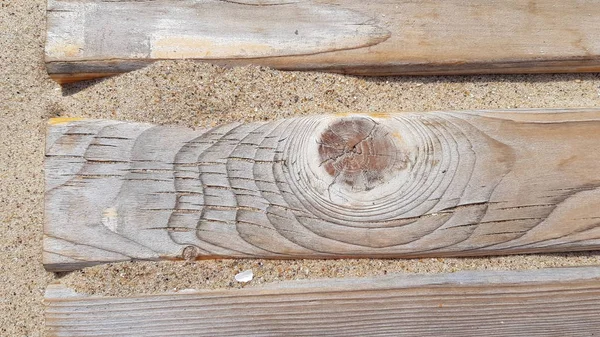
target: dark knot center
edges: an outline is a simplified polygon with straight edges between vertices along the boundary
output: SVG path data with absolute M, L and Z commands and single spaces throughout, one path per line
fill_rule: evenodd
M 382 125 L 369 118 L 363 117 L 351 117 L 338 120 L 332 123 L 320 136 L 318 150 L 321 164 L 329 175 L 334 176 L 334 182 L 344 184 L 358 191 L 367 191 L 382 183 L 387 181 L 396 169 L 403 169 L 406 165 L 406 156 L 397 147 L 392 134 Z

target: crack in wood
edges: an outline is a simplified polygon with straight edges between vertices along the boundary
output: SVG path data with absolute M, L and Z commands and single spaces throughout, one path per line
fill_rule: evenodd
M 210 256 L 265 257 L 349 257 L 456 256 L 561 250 L 566 246 L 580 250 L 596 248 L 600 192 L 595 174 L 600 167 L 596 154 L 586 151 L 600 141 L 600 112 L 594 109 L 559 113 L 565 122 L 572 116 L 586 115 L 579 123 L 552 123 L 552 130 L 566 147 L 541 147 L 548 134 L 548 120 L 557 121 L 557 113 L 496 113 L 470 112 L 387 115 L 382 117 L 358 115 L 301 117 L 267 123 L 231 124 L 208 130 L 193 130 L 122 122 L 72 121 L 67 128 L 50 126 L 49 135 L 55 141 L 46 157 L 46 202 L 45 251 L 80 258 L 101 239 L 102 247 L 134 259 L 180 257 L 186 246 L 198 247 L 198 259 Z M 375 167 L 389 175 L 366 184 L 364 172 L 372 169 L 364 156 L 401 151 L 406 159 L 404 166 L 391 162 Z M 101 158 L 94 155 L 93 139 L 109 132 L 112 138 L 127 134 L 130 140 L 106 149 Z M 339 164 L 347 157 L 350 162 L 338 167 L 353 169 L 342 178 L 339 168 L 331 177 L 322 159 Z M 69 264 L 52 260 L 64 258 L 47 253 L 44 261 L 48 269 L 69 269 Z M 563 160 L 572 156 L 578 150 L 578 162 L 567 172 L 558 168 Z M 93 137 L 82 138 L 63 146 L 63 137 L 71 137 L 74 128 Z M 556 193 L 551 202 L 539 199 L 548 191 Z M 58 238 L 75 243 L 66 250 Z M 64 161 L 70 158 L 95 158 L 90 161 Z M 132 241 L 125 245 L 111 234 Z M 378 147 L 390 145 L 389 151 L 380 152 Z M 101 231 L 103 220 L 111 225 Z M 90 257 L 89 265 L 101 261 Z M 378 137 L 393 140 L 378 143 Z M 72 265 L 82 267 L 83 260 Z

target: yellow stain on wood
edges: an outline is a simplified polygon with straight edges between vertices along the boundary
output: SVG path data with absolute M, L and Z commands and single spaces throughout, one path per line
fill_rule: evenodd
M 391 118 L 391 116 L 389 113 L 377 112 L 370 113 L 358 112 L 339 112 L 335 113 L 336 118 L 337 117 L 358 116 L 367 116 L 372 118 L 383 119 Z
M 390 114 L 388 113 L 375 112 L 373 113 L 369 113 L 368 115 L 373 118 L 385 119 L 390 118 Z
M 355 115 L 361 115 L 357 113 L 347 112 L 338 112 L 334 114 L 336 115 L 334 116 L 339 117 L 345 117 Z
M 393 132 L 392 135 L 394 138 L 402 142 L 404 142 L 402 135 L 398 132 Z
M 48 120 L 48 124 L 51 125 L 57 125 L 64 124 L 69 122 L 78 121 L 84 120 L 84 118 L 74 117 L 55 117 L 57 118 L 52 118 Z
M 82 48 L 81 46 L 75 44 L 65 43 L 57 43 L 52 45 L 49 49 L 47 54 L 48 54 L 55 58 L 66 57 L 76 57 L 80 55 Z
M 280 51 L 274 48 L 267 43 L 262 43 L 256 42 L 252 43 L 234 42 L 220 42 L 215 39 L 195 37 L 169 37 L 165 38 L 159 38 L 152 41 L 151 50 L 151 58 L 171 58 L 175 59 L 190 58 L 205 58 L 216 59 L 221 58 L 252 57 L 279 56 Z
M 110 207 L 103 210 L 101 221 L 103 225 L 104 225 L 110 230 L 113 232 L 117 233 L 119 229 L 119 227 L 118 212 L 116 207 Z

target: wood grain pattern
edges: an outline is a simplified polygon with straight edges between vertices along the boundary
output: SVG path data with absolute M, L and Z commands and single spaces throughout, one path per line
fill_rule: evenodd
M 236 123 L 203 130 L 114 121 L 75 121 L 50 125 L 47 140 L 44 263 L 49 270 L 68 270 L 98 263 L 136 259 L 196 259 L 222 257 L 298 258 L 460 256 L 598 249 L 600 245 L 600 152 L 600 109 L 589 110 L 457 112 L 314 116 L 245 124 Z
M 95 297 L 79 295 L 60 285 L 49 285 L 46 295 L 46 323 L 49 337 L 88 336 L 113 336 L 126 334 L 132 336 L 402 336 L 592 336 L 600 330 L 600 268 L 595 267 L 516 271 L 503 271 L 460 272 L 453 274 L 394 276 L 358 279 L 343 279 L 288 282 L 238 290 L 205 291 L 192 293 L 130 297 Z
M 318 70 L 367 75 L 416 74 L 447 74 L 600 71 L 600 21 L 600 8 L 596 1 L 510 0 L 499 3 L 479 0 L 419 1 L 332 1 L 302 0 L 284 1 L 158 0 L 142 1 L 120 0 L 48 0 L 46 59 L 49 75 L 58 81 L 74 81 L 138 69 L 154 61 L 164 59 L 191 59 L 211 62 L 227 66 L 253 64 L 291 70 Z

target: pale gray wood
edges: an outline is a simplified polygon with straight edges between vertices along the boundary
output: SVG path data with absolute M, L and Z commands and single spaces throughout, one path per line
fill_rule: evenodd
M 126 0 L 48 0 L 47 23 L 46 62 L 50 76 L 62 83 L 116 74 L 140 68 L 156 60 L 167 59 L 192 59 L 226 65 L 258 64 L 283 69 L 304 70 L 313 69 L 366 75 L 549 72 L 600 71 L 600 21 L 600 7 L 596 1 L 514 0 L 494 2 L 480 0 L 368 1 L 351 0 L 257 1 L 179 0 L 130 1 Z
M 219 257 L 299 258 L 463 256 L 600 249 L 600 152 L 600 109 L 577 110 L 548 110 L 449 112 L 355 115 L 323 115 L 245 124 L 236 123 L 205 130 L 113 121 L 50 121 L 46 154 L 46 185 L 44 263 L 48 271 L 70 270 L 99 263 L 125 260 L 196 259 Z
M 46 293 L 46 324 L 48 335 L 54 337 L 97 336 L 395 336 L 592 336 L 600 330 L 600 267 L 581 267 L 580 268 L 548 269 L 529 271 L 484 271 L 426 275 L 398 275 L 371 278 L 292 281 L 236 290 L 218 290 L 129 297 L 99 297 L 80 295 L 59 284 L 50 285 Z

